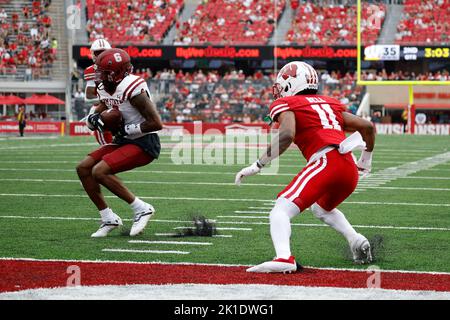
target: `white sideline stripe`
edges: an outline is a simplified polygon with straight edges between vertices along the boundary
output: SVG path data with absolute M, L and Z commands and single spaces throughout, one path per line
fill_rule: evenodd
M 173 185 L 208 185 L 231 186 L 235 186 L 235 183 L 203 182 L 172 181 L 153 181 L 125 180 L 124 183 L 131 184 L 150 184 Z M 365 188 L 377 189 L 398 190 L 409 190 L 432 191 L 450 191 L 450 188 L 427 188 L 405 187 L 385 187 L 371 186 L 370 184 L 364 183 L 365 184 L 359 183 L 358 190 L 361 185 Z M 41 182 L 74 183 L 79 183 L 79 180 L 57 179 L 42 179 L 20 178 L 0 178 L 0 181 L 23 182 Z M 271 186 L 282 187 L 287 185 L 285 184 L 277 184 L 255 183 L 246 183 L 242 186 L 260 186 L 264 187 Z
M 218 198 L 203 198 L 181 197 L 170 197 L 148 196 L 138 196 L 142 199 L 165 200 L 195 201 L 236 201 L 247 202 L 251 201 L 258 202 L 264 202 L 265 205 L 271 200 L 259 199 Z M 450 207 L 450 204 L 444 203 L 416 203 L 394 202 L 375 202 L 353 201 L 347 201 L 342 204 L 354 204 L 361 205 L 359 204 L 376 205 L 388 205 L 411 206 L 425 206 L 446 207 Z M 87 195 L 54 194 L 29 194 L 7 193 L 0 193 L 0 196 L 7 197 L 40 197 L 44 198 L 46 197 L 69 198 L 87 198 Z M 117 198 L 116 196 L 110 195 L 105 195 L 104 198 Z M 272 205 L 273 203 L 267 204 Z
M 9 261 L 20 261 L 43 262 L 66 262 L 73 263 L 71 262 L 92 263 L 119 264 L 133 264 L 148 265 L 152 264 L 173 265 L 182 265 L 205 266 L 232 267 L 248 267 L 253 265 L 235 264 L 221 264 L 194 262 L 169 262 L 157 260 L 155 261 L 149 261 L 141 262 L 143 261 L 117 260 L 87 260 L 83 259 L 79 260 L 71 259 L 41 259 L 37 258 L 15 257 L 0 257 L 0 260 Z M 428 271 L 404 270 L 395 270 L 385 269 L 387 270 L 380 269 L 379 272 L 400 273 L 427 274 L 434 275 L 450 275 L 450 272 Z M 340 268 L 330 267 L 325 267 L 303 266 L 306 268 L 311 268 L 319 270 L 343 271 L 362 272 L 367 273 L 367 269 Z
M 144 250 L 124 249 L 110 249 L 106 248 L 101 250 L 104 252 L 114 252 L 133 253 L 144 253 L 163 254 L 174 254 L 185 255 L 190 254 L 190 252 L 184 251 L 175 251 L 167 250 L 168 251 L 161 250 Z
M 410 230 L 419 230 L 442 231 L 450 231 L 450 228 L 430 227 L 405 227 L 399 226 L 367 225 L 354 225 L 354 227 L 374 229 L 387 229 Z M 70 217 L 60 217 L 38 216 L 13 216 L 0 216 L 0 218 L 11 219 L 33 219 L 56 220 L 94 220 L 98 221 L 99 218 Z M 268 222 L 259 222 L 237 221 L 217 221 L 217 223 L 222 224 L 252 225 L 268 225 Z M 319 227 L 329 227 L 324 224 L 309 224 L 293 223 L 292 226 Z M 168 220 L 162 220 L 152 219 L 153 222 L 170 223 L 190 223 L 190 221 Z M 215 229 L 220 230 L 238 230 L 251 231 L 253 228 L 233 228 L 221 227 Z M 176 227 L 173 229 L 185 229 L 191 227 Z M 171 232 L 166 234 L 158 234 L 161 235 L 173 235 Z M 124 221 L 132 221 L 132 219 L 121 219 Z M 228 237 L 228 235 L 223 235 L 223 237 Z M 228 215 L 223 217 L 229 217 Z
M 202 245 L 204 246 L 213 245 L 212 243 L 208 242 L 196 242 L 176 241 L 156 241 L 136 240 L 129 240 L 128 243 L 137 244 L 165 244 L 184 245 Z
M 265 210 L 269 210 L 269 211 L 274 207 L 247 207 L 250 209 L 254 209 Z
M 404 290 L 382 289 L 323 287 L 292 286 L 259 284 L 197 284 L 188 282 L 181 284 L 165 284 L 161 285 L 147 284 L 117 285 L 103 285 L 29 289 L 12 292 L 0 293 L 0 300 L 121 300 L 144 300 L 152 297 L 161 300 L 195 300 L 201 298 L 209 300 L 266 300 L 270 299 L 285 300 L 450 300 L 450 293 L 427 290 Z
M 222 230 L 239 231 L 251 231 L 254 229 L 250 228 L 232 227 L 216 227 L 216 230 Z M 187 229 L 192 227 L 176 227 L 172 229 Z M 219 221 L 218 223 L 220 223 Z
M 179 234 L 175 233 L 156 233 L 153 235 L 158 236 L 176 236 Z M 212 235 L 212 237 L 221 238 L 230 238 L 233 236 L 231 235 Z

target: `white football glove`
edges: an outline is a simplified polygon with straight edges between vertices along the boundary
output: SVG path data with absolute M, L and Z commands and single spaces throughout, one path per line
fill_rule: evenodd
M 239 172 L 237 174 L 235 178 L 235 184 L 239 186 L 240 185 L 243 178 L 245 177 L 254 175 L 259 173 L 261 170 L 263 166 L 259 161 L 258 159 L 257 161 L 253 163 L 253 164 L 245 168 L 244 168 Z
M 363 150 L 359 159 L 356 164 L 358 169 L 360 178 L 364 178 L 368 177 L 371 171 L 372 167 L 372 152 L 370 152 Z

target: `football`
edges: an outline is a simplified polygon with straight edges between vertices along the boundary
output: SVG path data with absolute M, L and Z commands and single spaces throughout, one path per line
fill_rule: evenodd
M 114 108 L 103 111 L 100 115 L 101 120 L 104 122 L 105 126 L 106 129 L 112 132 L 115 132 L 119 130 L 119 129 L 122 124 L 123 118 L 121 113 L 117 108 Z

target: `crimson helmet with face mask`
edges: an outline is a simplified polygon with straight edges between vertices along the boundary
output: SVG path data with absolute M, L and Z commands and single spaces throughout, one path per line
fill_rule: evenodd
M 121 49 L 115 48 L 113 49 L 106 50 L 97 57 L 96 62 L 94 67 L 95 71 L 95 82 L 97 86 L 103 85 L 104 88 L 108 93 L 113 94 L 120 83 L 125 77 L 132 73 L 133 68 L 130 57 L 127 52 Z

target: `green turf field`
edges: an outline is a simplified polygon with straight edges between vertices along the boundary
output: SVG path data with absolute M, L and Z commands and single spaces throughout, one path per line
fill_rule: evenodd
M 96 147 L 92 137 L 52 139 L 0 139 L 0 257 L 56 259 L 113 260 L 213 263 L 218 264 L 256 264 L 273 258 L 274 252 L 269 234 L 268 213 L 275 196 L 306 163 L 293 148 L 281 157 L 280 175 L 272 176 L 262 175 L 249 178 L 239 187 L 234 186 L 234 175 L 243 165 L 173 165 L 170 156 L 170 148 L 163 146 L 161 158 L 148 166 L 120 175 L 132 191 L 155 206 L 157 213 L 143 235 L 133 238 L 122 235 L 120 231 L 115 231 L 106 239 L 91 239 L 89 235 L 97 229 L 99 217 L 97 211 L 87 198 L 76 176 L 75 167 L 87 152 Z M 339 207 L 358 230 L 369 238 L 381 236 L 384 242 L 375 264 L 383 269 L 389 269 L 450 272 L 450 176 L 449 137 L 421 136 L 378 136 L 374 159 L 374 175 L 362 182 L 356 193 Z M 346 240 L 306 212 L 292 220 L 292 249 L 299 262 L 309 267 L 364 268 L 354 265 L 346 256 Z M 176 232 L 177 228 L 190 225 L 191 216 L 202 215 L 216 220 L 220 237 L 174 238 L 156 234 Z M 129 219 L 133 216 L 128 206 L 105 191 L 111 208 L 124 219 Z M 203 242 L 201 244 L 129 243 L 130 240 Z M 163 251 L 164 253 L 115 251 L 119 249 Z M 126 220 L 125 232 L 132 222 Z

